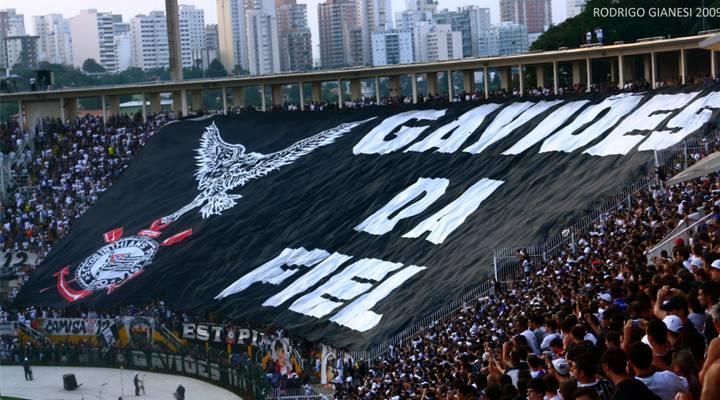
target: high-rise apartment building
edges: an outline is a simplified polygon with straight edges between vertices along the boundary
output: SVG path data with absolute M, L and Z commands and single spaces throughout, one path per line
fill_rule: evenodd
M 280 46 L 280 62 L 282 71 L 302 71 L 312 69 L 312 50 L 311 33 L 307 21 L 307 8 L 306 4 L 298 4 L 296 0 L 276 0 L 278 33 Z
M 434 0 L 406 0 L 406 6 L 407 10 L 425 11 L 434 14 L 437 10 L 438 2 Z
M 113 14 L 113 35 L 123 35 L 130 32 L 130 23 L 123 22 L 123 18 L 121 14 Z
M 527 52 L 529 47 L 527 28 L 523 25 L 509 22 L 504 22 L 490 28 L 481 36 L 479 48 L 481 57 L 508 55 Z
M 169 51 L 167 21 L 164 11 L 152 11 L 147 15 L 137 15 L 130 20 L 130 33 L 132 66 L 145 70 L 159 68 L 169 68 Z M 182 65 L 186 68 L 194 66 L 190 47 L 190 36 L 187 19 L 180 17 L 180 37 Z
M 359 65 L 363 64 L 363 32 L 359 26 L 356 11 L 356 6 L 354 0 L 328 0 L 324 3 L 318 4 L 318 12 L 320 52 L 321 64 L 323 68 L 335 68 Z
M 93 59 L 102 66 L 109 72 L 117 72 L 117 62 L 115 53 L 114 24 L 113 15 L 110 13 L 99 12 L 95 9 L 80 10 L 80 14 L 69 19 L 70 30 L 72 41 L 73 66 L 82 67 L 83 63 L 88 59 Z
M 218 24 L 207 24 L 205 27 L 205 45 L 207 49 L 214 50 L 218 50 L 219 46 L 218 39 Z
M 186 21 L 189 38 L 190 51 L 200 50 L 206 47 L 206 36 L 205 29 L 204 10 L 197 8 L 193 5 L 186 5 L 182 4 L 179 5 L 180 19 Z
M 433 16 L 433 12 L 424 10 L 415 10 L 410 9 L 400 12 L 396 13 L 395 18 L 395 25 L 396 29 L 401 30 L 411 30 L 420 22 L 425 22 L 432 21 Z
M 0 35 L 4 35 L 4 37 L 11 36 L 22 36 L 26 34 L 23 14 L 17 14 L 15 9 L 4 9 L 0 11 Z
M 251 75 L 281 73 L 277 18 L 274 0 L 252 0 L 246 12 L 247 46 L 248 50 L 248 62 L 249 70 Z
M 34 31 L 36 36 L 38 36 L 38 60 L 56 64 L 72 65 L 72 45 L 69 24 L 67 20 L 60 14 L 48 14 L 50 15 L 33 16 Z
M 146 15 L 137 15 L 130 20 L 130 27 L 132 62 L 132 66 L 146 70 L 160 68 L 167 68 L 169 65 L 169 50 L 167 28 L 167 20 L 163 11 L 153 11 Z
M 463 57 L 477 57 L 479 53 L 478 45 L 480 36 L 491 27 L 490 18 L 490 9 L 473 6 L 459 7 L 456 11 L 450 11 L 446 9 L 441 10 L 433 14 L 432 22 L 442 25 L 450 25 L 453 31 L 461 32 L 462 39 Z
M 583 10 L 587 1 L 588 0 L 566 0 L 567 18 L 571 18 L 581 13 Z
M 5 60 L 6 64 L 2 67 L 11 68 L 18 64 L 22 65 L 29 68 L 35 68 L 38 63 L 38 36 L 23 35 L 19 36 L 9 36 L 3 39 L 6 56 Z
M 384 65 L 412 63 L 414 60 L 414 53 L 413 34 L 411 30 L 391 30 L 383 32 L 374 32 L 372 36 L 373 66 L 380 66 Z
M 245 12 L 246 7 L 245 0 L 217 0 L 218 32 L 219 54 L 220 61 L 229 72 L 234 70 L 236 65 L 245 70 L 248 70 L 248 59 L 247 38 Z
M 393 29 L 391 0 L 355 0 L 357 21 L 362 35 L 362 51 L 364 63 L 370 65 L 372 56 L 371 41 L 371 32 L 381 32 Z
M 0 67 L 5 68 L 7 65 L 7 52 L 5 46 L 5 38 L 12 36 L 20 36 L 25 35 L 24 16 L 21 14 L 17 14 L 15 9 L 4 9 L 0 11 Z
M 490 12 L 490 8 L 481 8 L 477 6 L 466 6 L 458 9 L 458 15 L 453 21 L 452 26 L 453 30 L 461 32 L 462 36 L 463 57 L 477 57 L 479 54 L 479 40 L 481 34 L 491 27 Z
M 551 0 L 500 0 L 500 12 L 501 22 L 509 22 L 517 24 L 525 25 L 529 34 L 544 32 L 552 22 L 552 11 Z
M 427 22 L 421 22 L 414 28 L 413 33 L 415 56 L 415 61 L 420 62 L 430 62 L 462 58 L 463 54 L 462 43 L 462 34 L 458 31 L 453 31 L 451 25 L 445 24 L 435 24 Z

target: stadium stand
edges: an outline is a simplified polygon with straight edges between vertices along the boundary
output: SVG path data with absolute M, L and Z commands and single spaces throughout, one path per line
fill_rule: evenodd
M 531 260 L 522 248 L 517 251 L 520 279 L 496 282 L 490 292 L 448 318 L 434 322 L 414 336 L 393 345 L 378 358 L 361 362 L 348 353 L 335 364 L 333 384 L 336 398 L 403 399 L 479 398 L 492 400 L 522 398 L 602 399 L 625 398 L 648 389 L 661 399 L 713 399 L 717 394 L 713 385 L 720 377 L 720 176 L 716 173 L 667 187 L 660 180 L 604 215 L 586 236 L 578 237 L 556 257 L 542 261 Z M 7 250 L 31 250 L 44 255 L 82 213 L 110 186 L 151 136 L 170 118 L 163 113 L 144 120 L 140 117 L 114 117 L 104 126 L 98 118 L 88 116 L 65 122 L 46 120 L 32 132 L 23 132 L 11 123 L 1 127 L 0 142 L 3 152 L 28 158 L 26 166 L 13 172 L 24 182 L 12 195 L 13 203 L 3 203 L 0 248 Z M 147 315 L 178 331 L 183 322 L 215 320 L 220 325 L 228 322 L 214 316 L 189 315 L 168 309 L 160 299 L 155 303 L 112 310 L 53 309 L 37 307 L 20 309 L 5 302 L 0 310 L 0 322 L 15 321 L 30 328 L 34 320 L 52 317 L 111 318 L 128 315 Z M 80 363 L 80 355 L 93 350 L 111 359 L 121 350 L 116 345 L 70 344 L 32 340 L 23 342 L 7 337 L 0 341 L 0 360 L 19 363 L 25 356 L 38 363 Z M 691 243 L 677 239 L 671 253 L 664 253 L 648 264 L 645 253 L 682 223 L 696 222 L 707 216 L 694 228 Z M 314 395 L 301 377 L 268 370 L 267 378 L 276 395 L 291 393 Z M 193 356 L 230 366 L 250 361 L 219 352 L 185 348 Z M 457 93 L 452 101 L 482 101 L 482 94 Z M 529 96 L 554 95 L 543 88 L 530 89 Z M 447 101 L 445 96 L 425 96 L 424 102 Z M 623 90 L 646 90 L 645 86 L 628 83 Z M 375 105 L 362 99 L 347 106 L 356 107 Z M 308 105 L 308 110 L 332 108 L 332 104 Z M 381 101 L 381 105 L 407 101 L 403 97 Z M 281 338 L 287 333 L 270 326 L 267 330 Z M 668 178 L 685 165 L 663 172 Z M 706 156 L 708 151 L 699 151 L 696 160 Z M 168 349 L 145 346 L 147 351 Z M 288 104 L 276 110 L 293 110 Z

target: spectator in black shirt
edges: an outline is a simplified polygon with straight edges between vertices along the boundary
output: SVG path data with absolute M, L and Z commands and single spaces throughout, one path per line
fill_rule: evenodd
M 615 390 L 612 396 L 612 400 L 661 400 L 658 396 L 647 388 L 644 383 L 631 377 L 627 372 L 627 358 L 624 351 L 617 349 L 608 349 L 603 354 L 601 360 L 604 373 L 612 381 L 615 386 Z

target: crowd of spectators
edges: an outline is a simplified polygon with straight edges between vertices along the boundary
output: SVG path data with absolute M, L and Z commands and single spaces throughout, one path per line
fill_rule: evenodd
M 157 114 L 144 120 L 140 114 L 132 115 L 111 116 L 105 125 L 100 118 L 90 115 L 62 122 L 58 119 L 44 119 L 32 130 L 23 131 L 14 123 L 0 125 L 3 150 L 11 160 L 19 159 L 11 165 L 17 185 L 0 208 L 2 216 L 2 227 L 0 231 L 0 250 L 15 252 L 22 251 L 37 254 L 41 260 L 50 250 L 54 241 L 62 237 L 78 217 L 93 204 L 99 195 L 110 187 L 113 181 L 122 174 L 130 160 L 136 155 L 146 142 L 168 119 L 166 114 Z
M 638 193 L 629 205 L 620 206 L 598 221 L 585 237 L 579 238 L 553 259 L 533 265 L 523 250 L 518 250 L 519 264 L 528 268 L 525 278 L 514 282 L 498 282 L 492 294 L 463 309 L 446 321 L 436 322 L 420 335 L 388 351 L 359 382 L 344 378 L 336 381 L 336 398 L 391 399 L 421 399 L 474 398 L 494 400 L 527 399 L 600 400 L 619 399 L 720 399 L 720 304 L 720 173 L 708 176 L 661 189 L 658 185 Z M 689 243 L 677 239 L 671 253 L 664 252 L 650 264 L 644 254 L 683 221 L 694 222 L 702 213 L 712 215 L 698 226 Z
M 506 99 L 512 97 L 541 97 L 578 95 L 589 93 L 595 93 L 608 94 L 626 92 L 638 92 L 650 90 L 652 85 L 646 80 L 629 80 L 622 83 L 616 82 L 595 83 L 588 88 L 586 84 L 580 83 L 559 87 L 556 94 L 554 87 L 534 87 L 524 88 L 522 94 L 518 87 L 511 89 L 502 88 L 488 91 L 488 97 L 481 88 L 471 91 L 462 90 L 456 91 L 450 96 L 448 92 L 440 93 L 419 93 L 417 99 L 418 104 L 430 103 L 435 104 L 442 104 L 472 101 L 476 102 Z M 403 95 L 381 97 L 378 102 L 375 96 L 347 100 L 343 101 L 342 108 L 349 109 L 379 106 L 394 106 L 404 104 L 412 104 L 413 100 L 412 96 Z M 314 111 L 335 110 L 340 108 L 338 102 L 332 101 L 314 101 L 304 103 L 302 110 L 299 104 L 287 102 L 268 106 L 269 111 Z M 690 75 L 687 79 L 686 85 L 699 86 L 705 86 L 720 83 L 720 78 L 714 80 L 706 75 L 700 76 Z M 660 88 L 681 85 L 678 79 L 672 78 L 656 82 L 656 87 Z M 259 110 L 255 107 L 249 105 L 241 107 L 233 107 L 228 110 L 228 114 L 238 114 L 243 112 Z

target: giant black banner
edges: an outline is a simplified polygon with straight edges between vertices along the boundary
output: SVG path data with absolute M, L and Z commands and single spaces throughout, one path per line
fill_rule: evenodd
M 373 108 L 311 113 L 255 113 L 170 123 L 154 136 L 116 184 L 71 228 L 16 298 L 19 303 L 58 306 L 104 307 L 162 299 L 175 309 L 213 312 L 242 321 L 280 326 L 309 340 L 324 339 L 333 346 L 363 347 L 378 343 L 488 278 L 493 247 L 532 243 L 554 233 L 644 173 L 654 150 L 669 147 L 717 120 L 720 95 L 714 88 L 553 99 L 516 99 L 503 102 Z

